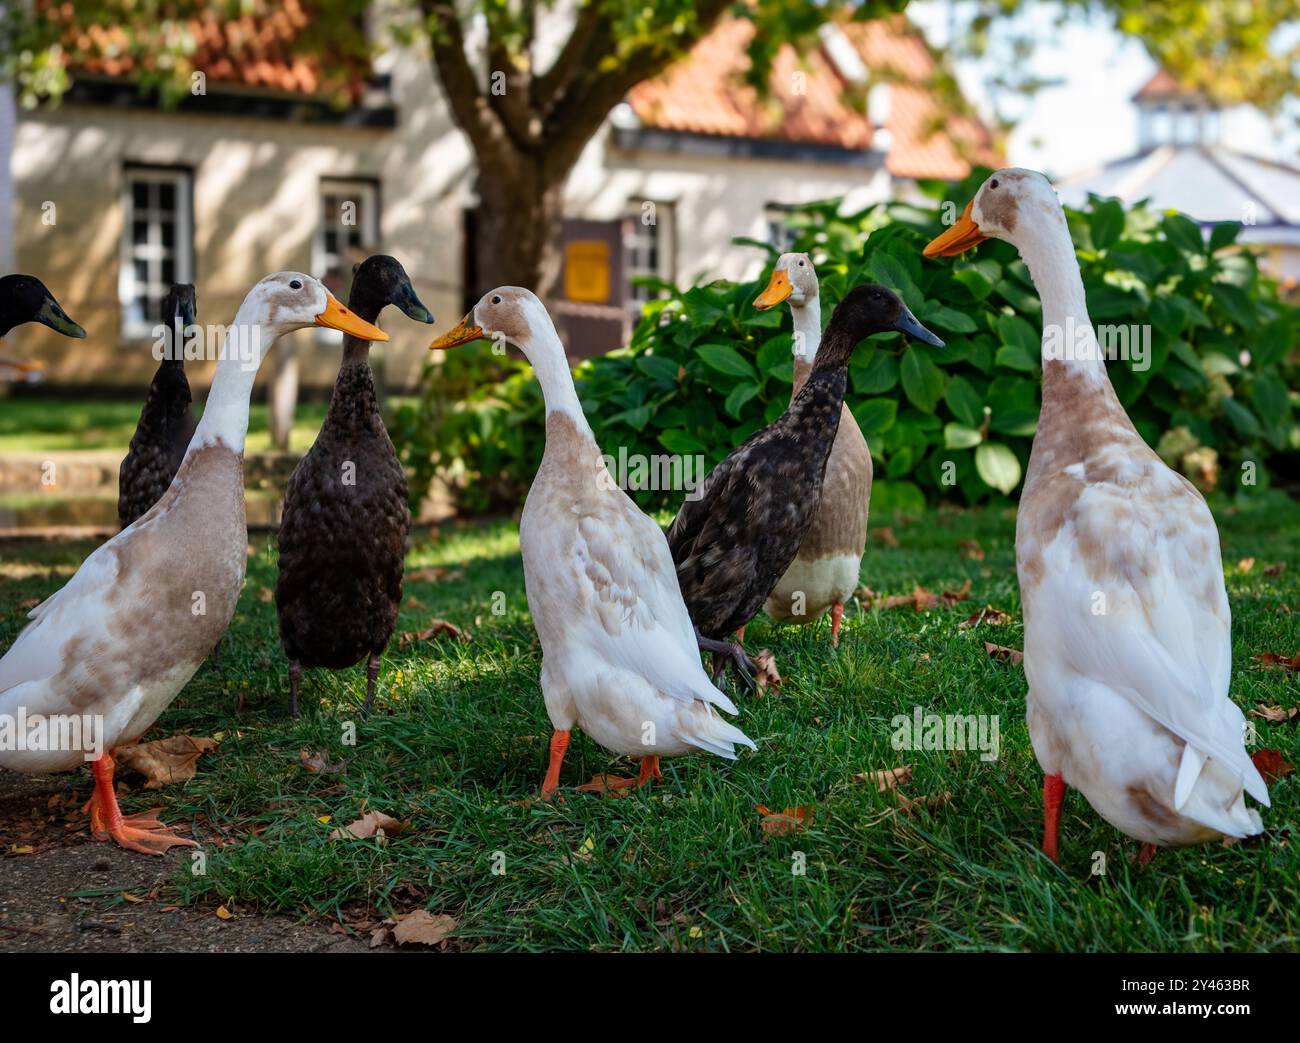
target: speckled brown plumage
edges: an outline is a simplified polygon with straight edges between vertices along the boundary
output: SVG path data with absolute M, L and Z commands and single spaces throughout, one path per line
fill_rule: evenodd
M 181 339 L 175 335 L 178 319 L 182 328 L 194 322 L 196 311 L 195 291 L 191 284 L 172 285 L 163 302 L 160 319 L 167 328 L 166 337 L 167 356 L 162 360 L 153 378 L 126 456 L 119 470 L 118 514 L 120 526 L 124 528 L 146 513 L 166 492 L 177 472 L 197 425 L 192 410 L 192 395 L 185 372 Z
M 291 663 L 292 707 L 296 713 L 297 667 L 345 668 L 369 657 L 370 677 L 366 705 L 370 705 L 379 658 L 393 634 L 402 593 L 403 566 L 410 523 L 405 477 L 383 421 L 368 359 L 369 343 L 348 336 L 327 415 L 315 443 L 296 467 L 288 483 L 279 536 L 279 573 L 275 593 L 282 645 Z M 402 266 L 389 256 L 369 257 L 356 271 L 349 302 L 352 312 L 373 323 L 386 304 L 398 304 L 410 317 L 433 321 L 412 291 Z
M 870 334 L 898 328 L 931 337 L 889 289 L 867 284 L 851 291 L 835 310 L 807 381 L 784 413 L 770 425 L 757 432 L 716 467 L 705 480 L 699 498 L 686 501 L 667 533 L 684 599 L 699 634 L 713 642 L 721 641 L 751 620 L 795 556 L 818 508 L 826 463 L 839 426 L 849 363 L 855 345 Z

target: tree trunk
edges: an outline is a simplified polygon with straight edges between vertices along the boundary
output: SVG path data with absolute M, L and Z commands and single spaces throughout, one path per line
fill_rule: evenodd
M 508 171 L 481 168 L 477 180 L 479 202 L 475 232 L 477 266 L 470 294 L 474 298 L 498 286 L 511 285 L 530 289 L 548 304 L 555 295 L 562 262 L 561 241 L 564 183 L 569 170 L 562 171 L 557 181 L 551 171 L 546 174 L 526 162 Z

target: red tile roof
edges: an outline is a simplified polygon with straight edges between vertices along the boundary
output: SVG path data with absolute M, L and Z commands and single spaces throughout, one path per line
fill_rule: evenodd
M 823 45 L 815 45 L 803 53 L 788 44 L 775 55 L 767 98 L 742 82 L 749 65 L 747 49 L 755 29 L 748 19 L 729 19 L 698 43 L 691 53 L 656 78 L 634 87 L 627 99 L 644 126 L 699 134 L 772 139 L 832 145 L 848 149 L 869 149 L 875 133 L 869 118 L 849 100 L 859 88 L 847 80 Z M 890 133 L 885 166 L 897 177 L 957 178 L 968 174 L 972 160 L 999 166 L 1000 160 L 989 129 L 972 117 L 944 118 L 936 92 L 929 84 L 937 63 L 921 35 L 902 16 L 864 23 L 846 22 L 839 26 L 871 73 L 872 81 L 890 84 L 888 115 L 884 127 Z
M 204 72 L 209 85 L 220 84 L 294 94 L 321 94 L 339 92 L 354 100 L 359 96 L 369 73 L 369 62 L 359 50 L 356 54 L 332 53 L 327 64 L 313 54 L 297 53 L 293 43 L 310 25 L 313 14 L 304 0 L 286 0 L 270 7 L 259 7 L 255 13 L 232 17 L 210 9 L 190 21 L 158 24 L 155 31 L 171 45 L 187 39 L 187 57 L 193 69 Z M 67 49 L 74 55 L 72 72 L 123 78 L 138 71 L 135 60 L 128 51 L 128 31 L 120 25 L 88 24 L 78 19 L 72 2 L 49 5 L 49 17 L 67 24 Z M 146 59 L 142 64 L 147 69 L 153 63 Z
M 1150 78 L 1136 93 L 1133 97 L 1134 101 L 1154 100 L 1175 97 L 1195 96 L 1196 92 L 1179 83 L 1173 76 L 1161 67 Z

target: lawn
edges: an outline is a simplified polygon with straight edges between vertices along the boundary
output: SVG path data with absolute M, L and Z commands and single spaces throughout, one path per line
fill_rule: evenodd
M 970 601 L 919 613 L 908 607 L 848 611 L 839 652 L 829 650 L 827 626 L 780 628 L 760 617 L 747 631 L 751 649 L 772 648 L 785 681 L 780 693 L 740 697 L 741 725 L 760 747 L 731 764 L 705 756 L 664 762 L 664 781 L 619 800 L 573 790 L 598 772 L 635 773 L 576 732 L 562 776 L 562 804 L 533 801 L 544 771 L 549 728 L 538 686 L 540 655 L 526 606 L 515 526 L 503 521 L 454 527 L 418 537 L 407 569 L 448 569 L 409 581 L 399 632 L 418 631 L 438 616 L 470 630 L 472 641 L 418 641 L 390 649 L 375 716 L 360 723 L 361 670 L 308 675 L 301 720 L 286 717 L 287 680 L 268 594 L 276 576 L 274 540 L 255 536 L 248 581 L 218 669 L 207 663 L 149 738 L 180 732 L 221 737 L 190 782 L 149 793 L 133 778 L 127 812 L 164 803 L 163 818 L 194 827 L 208 854 L 204 873 L 179 870 L 177 883 L 184 902 L 276 911 L 345 922 L 422 907 L 457 918 L 457 945 L 476 949 L 719 950 L 1300 950 L 1300 852 L 1292 827 L 1300 795 L 1296 775 L 1273 784 L 1267 835 L 1253 843 L 1161 851 L 1146 869 L 1132 862 L 1138 846 L 1102 822 L 1077 793 L 1066 799 L 1059 869 L 1039 854 L 1041 778 L 1025 733 L 1023 671 L 984 653 L 985 640 L 1021 648 L 1011 512 L 937 512 L 917 523 L 892 525 L 898 545 L 871 540 L 863 580 L 880 594 L 957 590 L 970 579 Z M 1251 661 L 1258 652 L 1300 652 L 1300 516 L 1292 502 L 1275 502 L 1219 515 L 1235 624 L 1233 696 L 1242 706 L 1297 703 L 1296 676 Z M 0 544 L 0 648 L 22 625 L 21 602 L 54 591 L 89 548 L 88 544 Z M 895 752 L 890 718 L 926 712 L 1000 715 L 1001 750 L 993 763 L 961 751 Z M 365 810 L 378 810 L 409 823 L 409 831 L 386 840 L 330 840 L 329 833 Z M 904 763 L 914 767 L 908 798 L 951 794 L 907 815 L 894 796 L 854 776 Z M 811 824 L 790 835 L 767 835 L 757 806 L 813 808 Z M 1300 759 L 1300 726 L 1258 721 L 1259 743 Z M 1010 626 L 959 629 L 960 622 L 987 603 L 1014 615 Z M 305 770 L 299 752 L 328 754 L 338 773 Z M 965 540 L 979 541 L 982 561 L 958 552 Z M 504 613 L 493 614 L 495 593 L 504 593 Z

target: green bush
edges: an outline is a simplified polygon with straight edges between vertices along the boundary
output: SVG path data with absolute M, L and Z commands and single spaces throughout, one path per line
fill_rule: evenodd
M 854 358 L 847 400 L 878 462 L 873 508 L 916 512 L 941 497 L 972 503 L 1015 492 L 1023 475 L 1039 410 L 1041 306 L 1026 269 L 1011 245 L 991 240 L 961 259 L 924 261 L 921 247 L 943 228 L 939 201 L 931 208 L 889 202 L 844 217 L 833 200 L 794 215 L 798 249 L 812 254 L 820 278 L 824 322 L 848 288 L 872 280 L 894 288 L 922 322 L 946 340 L 944 349 L 906 343 L 899 334 L 878 335 Z M 1140 372 L 1121 360 L 1109 363 L 1110 378 L 1139 431 L 1162 456 L 1207 491 L 1264 487 L 1278 471 L 1295 478 L 1300 438 L 1293 402 L 1300 310 L 1279 300 L 1275 283 L 1259 273 L 1254 255 L 1233 245 L 1240 226 L 1218 224 L 1207 242 L 1189 218 L 1093 198 L 1085 211 L 1067 211 L 1093 322 L 1150 326 L 1150 367 Z M 757 312 L 751 303 L 766 281 L 742 284 L 720 281 L 669 294 L 649 304 L 627 348 L 585 363 L 575 373 L 580 399 L 606 454 L 700 454 L 710 467 L 787 406 L 792 378 L 790 309 Z M 487 382 L 461 390 L 446 371 L 431 370 L 423 401 L 399 419 L 399 436 L 419 496 L 435 471 L 451 475 L 467 511 L 517 506 L 541 458 L 541 397 L 525 364 L 492 358 L 481 345 L 476 362 L 450 361 L 462 374 L 477 365 Z M 924 185 L 932 197 L 964 204 L 988 172 L 977 172 L 960 185 Z M 677 509 L 681 492 L 632 491 L 643 507 Z

